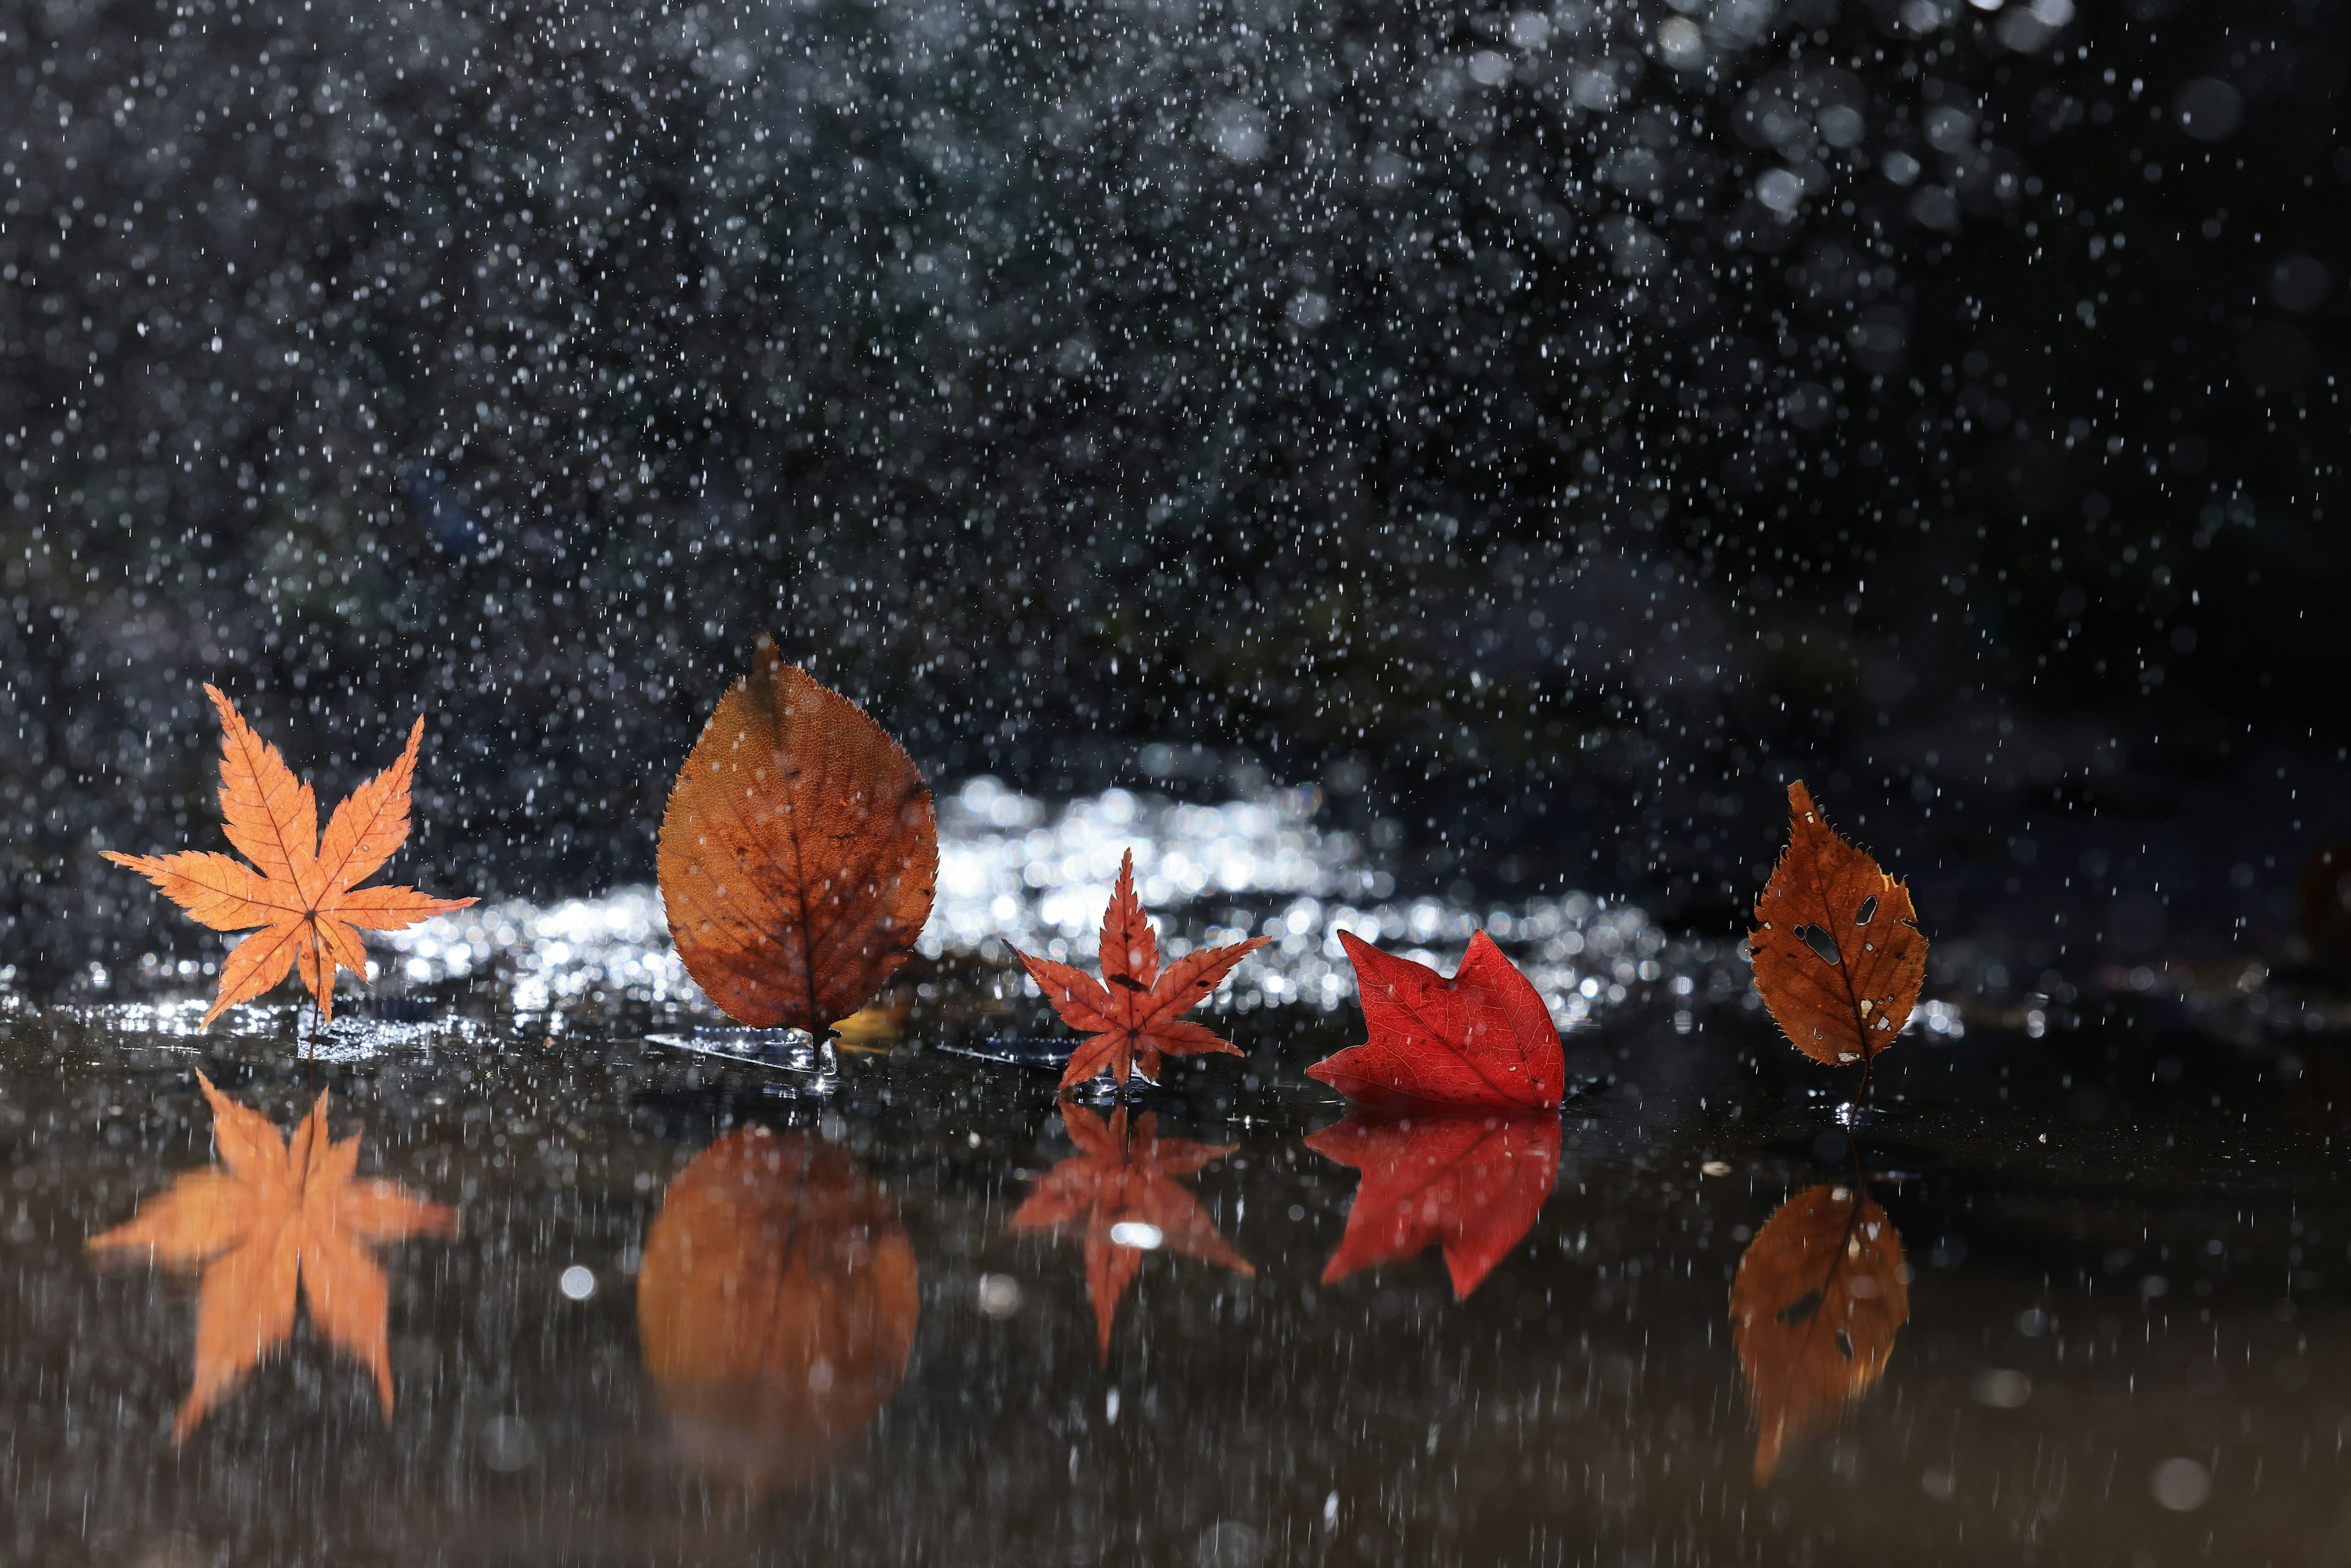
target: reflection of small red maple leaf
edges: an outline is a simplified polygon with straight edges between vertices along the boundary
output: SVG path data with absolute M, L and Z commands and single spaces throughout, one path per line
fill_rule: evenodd
M 1254 1269 L 1224 1239 L 1195 1195 L 1176 1182 L 1232 1152 L 1235 1145 L 1211 1145 L 1155 1135 L 1155 1114 L 1144 1113 L 1129 1134 L 1127 1109 L 1118 1108 L 1106 1123 L 1081 1106 L 1065 1102 L 1061 1105 L 1065 1126 L 1078 1150 L 1045 1175 L 1008 1224 L 1015 1235 L 1081 1229 L 1090 1296 L 1097 1317 L 1099 1355 L 1105 1362 L 1118 1301 L 1139 1272 L 1146 1248 L 1113 1239 L 1114 1227 L 1133 1223 L 1157 1233 L 1153 1245 L 1217 1264 L 1246 1276 Z
M 1155 935 L 1135 893 L 1131 850 L 1123 860 L 1100 936 L 1101 982 L 1071 966 L 1017 953 L 1062 1021 L 1089 1037 L 1073 1052 L 1061 1084 L 1065 1091 L 1107 1069 L 1121 1086 L 1134 1073 L 1155 1081 L 1164 1055 L 1240 1052 L 1205 1027 L 1179 1017 L 1210 995 L 1241 959 L 1269 940 L 1261 936 L 1221 947 L 1195 951 L 1160 972 Z
M 1555 1183 L 1559 1160 L 1560 1118 L 1554 1112 L 1520 1113 L 1351 1117 L 1306 1139 L 1313 1151 L 1363 1173 L 1340 1247 L 1322 1273 L 1326 1283 L 1381 1263 L 1413 1256 L 1432 1244 L 1440 1245 L 1458 1300 L 1467 1298 L 1531 1228 Z
M 1473 936 L 1458 970 L 1449 981 L 1424 965 L 1382 952 L 1343 930 L 1341 939 L 1355 968 L 1368 1039 L 1309 1068 L 1308 1072 L 1357 1103 L 1392 1107 L 1477 1106 L 1556 1108 L 1562 1100 L 1564 1063 L 1557 1030 L 1538 992 L 1482 931 Z

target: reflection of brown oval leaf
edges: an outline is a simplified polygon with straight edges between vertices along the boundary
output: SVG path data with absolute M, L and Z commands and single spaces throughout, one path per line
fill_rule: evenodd
M 677 778 L 664 814 L 658 848 L 658 876 L 673 939 L 689 973 L 716 1006 L 741 1023 L 761 1028 L 789 1026 L 820 1032 L 860 1009 L 909 954 L 930 912 L 938 864 L 932 796 L 905 751 L 861 709 L 784 660 L 764 634 L 757 643 L 751 673 L 723 697 Z
M 1867 1061 L 1894 1042 L 1908 1019 L 1923 982 L 1928 947 L 1906 885 L 1884 873 L 1876 861 L 1826 827 L 1802 781 L 1790 785 L 1791 841 L 1754 910 L 1758 928 L 1749 935 L 1755 982 L 1774 1019 L 1800 1051 L 1826 1064 Z
M 1880 1378 L 1909 1309 L 1900 1237 L 1882 1209 L 1856 1187 L 1819 1185 L 1791 1197 L 1755 1236 L 1741 1260 L 1729 1301 L 1735 1344 L 1759 1429 L 1754 1472 L 1758 1484 L 1769 1481 L 1786 1443 L 1833 1416 Z
M 919 1308 L 916 1259 L 893 1204 L 842 1151 L 802 1136 L 752 1129 L 721 1138 L 673 1179 L 649 1233 L 637 1281 L 642 1350 L 686 1464 L 756 1490 L 795 1483 L 820 1472 L 872 1418 L 903 1379 L 912 1350 Z

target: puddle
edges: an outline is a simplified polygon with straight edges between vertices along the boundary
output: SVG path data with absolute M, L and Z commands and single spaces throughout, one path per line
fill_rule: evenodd
M 2144 1013 L 2052 1035 L 1916 1030 L 1881 1064 L 1877 1099 L 1852 1138 L 1836 1123 L 1837 1087 L 1801 1066 L 1738 1001 L 1648 985 L 1570 1035 L 1591 1076 L 1557 1117 L 1388 1120 L 1351 1114 L 1300 1070 L 1348 1038 L 1350 1014 L 1311 1006 L 1235 1007 L 1223 1019 L 1246 1060 L 1186 1062 L 1132 1099 L 1056 1106 L 1042 1009 L 943 959 L 883 1037 L 843 1040 L 829 1093 L 726 1052 L 803 1045 L 677 1023 L 672 998 L 528 1012 L 495 982 L 451 995 L 436 1021 L 342 1017 L 306 1061 L 299 1009 L 254 1007 L 198 1035 L 183 1004 L 16 1005 L 0 1013 L 0 1225 L 17 1279 L 0 1345 L 13 1551 L 26 1561 L 799 1561 L 814 1541 L 841 1562 L 1845 1560 L 1896 1550 L 1944 1561 L 2189 1561 L 2218 1542 L 2314 1562 L 2340 1530 L 2351 1327 L 2342 1297 L 2351 1231 L 2333 1068 L 2148 1027 Z M 229 1366 L 212 1315 L 260 1266 L 89 1247 L 213 1164 L 214 1124 L 197 1071 L 287 1134 L 325 1093 L 332 1137 L 356 1140 L 357 1175 L 455 1219 L 352 1231 L 320 1301 L 281 1275 L 259 1358 Z M 380 1327 L 389 1406 L 366 1348 Z

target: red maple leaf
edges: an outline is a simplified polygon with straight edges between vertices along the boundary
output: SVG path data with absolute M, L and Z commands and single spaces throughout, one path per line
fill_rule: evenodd
M 1078 1229 L 1082 1238 L 1089 1292 L 1098 1322 L 1098 1354 L 1105 1364 L 1117 1304 L 1140 1270 L 1145 1251 L 1161 1248 L 1215 1263 L 1248 1277 L 1254 1270 L 1223 1238 L 1196 1197 L 1175 1179 L 1194 1175 L 1235 1148 L 1156 1136 L 1155 1114 L 1142 1114 L 1130 1136 L 1127 1110 L 1122 1105 L 1106 1123 L 1082 1107 L 1064 1101 L 1061 1110 L 1064 1124 L 1078 1151 L 1045 1175 L 1008 1224 L 1016 1235 Z
M 1305 1139 L 1308 1148 L 1363 1173 L 1341 1244 L 1322 1275 L 1325 1284 L 1378 1264 L 1414 1256 L 1431 1244 L 1440 1245 L 1458 1299 L 1466 1299 L 1531 1228 L 1555 1184 L 1559 1161 L 1560 1119 L 1556 1113 L 1519 1111 L 1507 1113 L 1352 1116 Z
M 1103 979 L 1099 982 L 1076 967 L 1014 950 L 1063 1022 L 1089 1037 L 1073 1051 L 1061 1083 L 1065 1092 L 1107 1069 L 1122 1087 L 1133 1072 L 1155 1082 L 1164 1054 L 1241 1053 L 1222 1037 L 1180 1017 L 1212 993 L 1239 960 L 1269 940 L 1261 936 L 1221 947 L 1194 951 L 1161 972 L 1155 933 L 1135 893 L 1131 850 L 1124 858 L 1100 935 L 1100 960 Z
M 1482 932 L 1473 936 L 1459 969 L 1449 981 L 1422 964 L 1383 953 L 1343 931 L 1340 937 L 1354 967 L 1369 1039 L 1310 1067 L 1307 1072 L 1351 1099 L 1366 1104 L 1396 1107 L 1490 1106 L 1552 1109 L 1562 1103 L 1565 1066 L 1557 1030 L 1535 988 Z

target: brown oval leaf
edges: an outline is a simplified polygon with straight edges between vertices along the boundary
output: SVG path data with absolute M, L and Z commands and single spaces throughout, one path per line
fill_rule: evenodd
M 1865 1062 L 1895 1041 L 1911 1014 L 1923 982 L 1928 947 L 1906 885 L 1886 874 L 1874 859 L 1827 828 L 1801 780 L 1789 786 L 1792 820 L 1790 842 L 1755 907 L 1757 928 L 1749 935 L 1755 982 L 1773 1018 L 1799 1051 L 1826 1064 Z
M 1735 1344 L 1759 1429 L 1753 1473 L 1759 1484 L 1769 1480 L 1787 1442 L 1834 1416 L 1881 1376 L 1907 1313 L 1907 1287 L 1899 1235 L 1883 1210 L 1858 1187 L 1823 1185 L 1807 1189 L 1787 1201 L 1758 1232 L 1741 1260 L 1729 1300 Z
M 805 1136 L 755 1128 L 721 1138 L 673 1179 L 648 1235 L 636 1287 L 643 1357 L 670 1418 L 680 1458 L 693 1468 L 762 1491 L 820 1473 L 884 1405 L 906 1372 L 920 1309 L 914 1252 L 892 1202 L 843 1152 Z
M 686 968 L 715 1005 L 740 1022 L 758 1028 L 797 1027 L 819 1033 L 860 1009 L 909 954 L 931 911 L 938 859 L 932 797 L 907 753 L 862 710 L 781 658 L 770 638 L 760 636 L 750 673 L 723 697 L 677 778 L 664 814 L 658 849 L 658 878 L 674 941 Z

